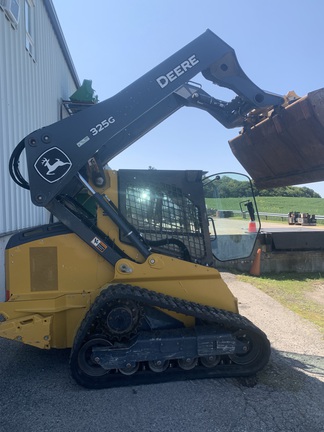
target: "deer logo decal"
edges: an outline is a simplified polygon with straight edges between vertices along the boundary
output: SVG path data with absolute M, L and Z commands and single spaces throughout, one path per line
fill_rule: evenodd
M 45 180 L 50 183 L 54 183 L 64 177 L 70 169 L 72 165 L 72 163 L 68 156 L 60 149 L 56 147 L 54 147 L 41 154 L 38 158 L 34 165 L 34 167 L 38 174 Z

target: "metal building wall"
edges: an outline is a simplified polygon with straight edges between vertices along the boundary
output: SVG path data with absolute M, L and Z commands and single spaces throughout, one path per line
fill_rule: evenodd
M 32 6 L 34 30 L 34 59 L 26 49 L 25 12 L 25 0 L 19 0 L 20 14 L 18 26 L 14 28 L 0 7 L 0 237 L 20 229 L 34 226 L 48 222 L 48 213 L 44 210 L 36 207 L 30 203 L 29 191 L 24 190 L 18 186 L 11 180 L 8 170 L 8 162 L 12 151 L 22 138 L 34 130 L 52 123 L 60 119 L 61 115 L 61 99 L 68 99 L 78 86 L 78 79 L 67 61 L 68 52 L 61 49 L 65 42 L 63 35 L 57 34 L 60 29 L 51 0 L 28 0 Z

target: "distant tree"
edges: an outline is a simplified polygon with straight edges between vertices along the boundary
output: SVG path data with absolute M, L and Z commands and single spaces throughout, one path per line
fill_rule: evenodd
M 208 177 L 207 179 L 207 183 L 204 188 L 205 197 L 210 198 L 216 198 L 214 197 L 222 198 L 245 197 L 250 196 L 250 185 L 249 181 L 239 181 L 227 176 L 223 176 L 219 182 L 212 182 L 208 183 Z M 322 198 L 321 196 L 312 189 L 305 187 L 295 187 L 291 186 L 265 189 L 257 189 L 254 185 L 254 190 L 255 196 L 288 197 Z
M 307 187 L 300 187 L 286 186 L 288 187 L 283 187 L 264 189 L 260 189 L 254 188 L 256 196 L 274 196 L 295 197 L 318 198 L 322 196 L 316 192 L 312 189 Z
M 241 181 L 225 176 L 223 176 L 220 181 L 207 183 L 204 188 L 205 197 L 210 198 L 222 198 L 245 197 L 250 196 L 251 194 L 250 184 L 249 181 Z

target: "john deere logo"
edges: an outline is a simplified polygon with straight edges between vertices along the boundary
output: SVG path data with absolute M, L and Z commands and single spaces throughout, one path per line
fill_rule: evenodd
M 34 165 L 35 169 L 40 176 L 45 180 L 50 183 L 56 182 L 66 175 L 70 169 L 72 165 L 71 161 L 65 153 L 57 147 L 54 147 L 42 153 L 37 160 Z

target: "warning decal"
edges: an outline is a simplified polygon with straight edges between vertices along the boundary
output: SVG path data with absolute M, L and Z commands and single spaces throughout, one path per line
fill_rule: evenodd
M 100 239 L 96 237 L 95 236 L 91 242 L 100 252 L 103 252 L 107 249 L 107 245 L 100 240 Z

